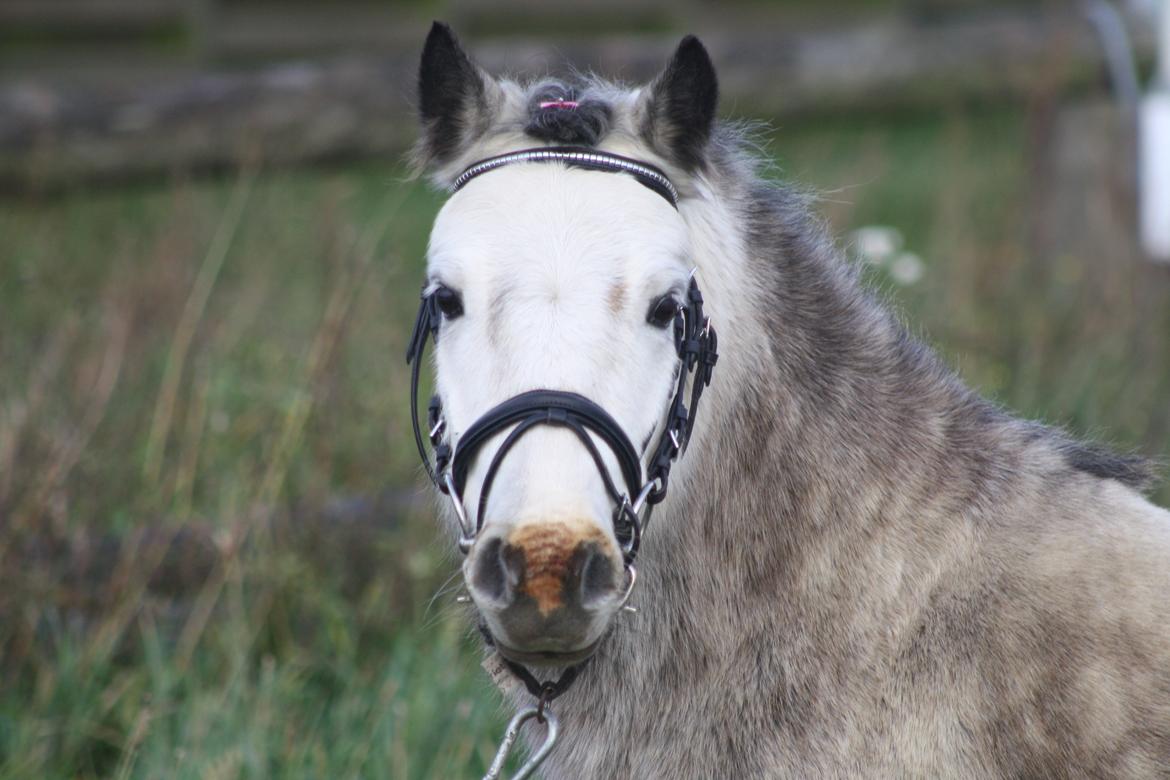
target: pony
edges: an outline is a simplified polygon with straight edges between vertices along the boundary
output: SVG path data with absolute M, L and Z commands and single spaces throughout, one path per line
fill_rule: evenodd
M 413 162 L 435 185 L 454 192 L 437 213 L 429 243 L 422 312 L 412 345 L 416 388 L 421 346 L 434 335 L 433 478 L 453 499 L 439 509 L 444 525 L 466 554 L 462 569 L 474 620 L 521 684 L 506 685 L 518 707 L 540 698 L 540 717 L 556 711 L 560 734 L 542 769 L 548 777 L 1170 777 L 1170 514 L 1145 499 L 1153 471 L 1148 463 L 1013 416 L 972 392 L 865 289 L 801 190 L 767 180 L 743 126 L 717 119 L 717 74 L 702 43 L 687 36 L 652 83 L 630 89 L 589 76 L 522 82 L 490 76 L 471 60 L 446 25 L 434 24 L 422 52 L 417 97 L 422 129 Z M 699 410 L 684 345 L 708 336 L 719 328 L 718 364 Z M 647 484 L 657 504 L 652 522 L 629 500 L 664 451 L 675 470 Z M 538 747 L 547 728 L 537 722 L 524 729 Z M 685 394 L 685 427 L 670 421 Z M 686 434 L 660 449 L 652 445 L 672 431 Z

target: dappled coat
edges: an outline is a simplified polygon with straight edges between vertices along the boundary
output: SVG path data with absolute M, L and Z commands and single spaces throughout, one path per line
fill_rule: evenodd
M 655 164 L 668 172 L 682 194 L 679 207 L 721 341 L 721 362 L 691 443 L 641 552 L 635 615 L 621 615 L 574 686 L 556 704 L 563 736 L 543 769 L 549 777 L 1170 777 L 1170 515 L 1142 498 L 1150 477 L 1146 464 L 1013 417 L 970 391 L 864 290 L 798 191 L 763 180 L 738 128 L 715 120 L 716 76 L 702 44 L 688 37 L 653 85 L 630 91 L 594 80 L 524 84 L 495 80 L 473 65 L 444 26 L 435 26 L 427 43 L 419 85 L 424 133 L 417 162 L 444 187 L 470 162 L 541 143 L 596 146 Z M 572 96 L 576 111 L 540 109 L 553 96 Z

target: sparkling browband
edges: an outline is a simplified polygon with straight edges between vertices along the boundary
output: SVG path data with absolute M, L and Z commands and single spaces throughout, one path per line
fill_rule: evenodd
M 594 170 L 625 173 L 632 175 L 641 183 L 658 193 L 677 209 L 679 197 L 677 190 L 667 176 L 660 170 L 648 164 L 610 153 L 571 147 L 544 147 L 516 151 L 485 159 L 470 166 L 457 177 L 450 188 L 451 193 L 455 193 L 475 177 L 498 168 L 515 163 L 536 162 L 562 162 L 571 166 Z

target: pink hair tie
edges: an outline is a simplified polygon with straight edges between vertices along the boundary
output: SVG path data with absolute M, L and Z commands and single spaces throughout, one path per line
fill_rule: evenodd
M 555 99 L 557 100 L 543 101 L 538 105 L 540 109 L 554 108 L 559 109 L 575 109 L 579 106 L 577 101 L 561 99 Z

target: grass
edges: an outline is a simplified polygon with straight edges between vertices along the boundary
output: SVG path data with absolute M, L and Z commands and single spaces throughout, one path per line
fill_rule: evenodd
M 0 618 L 0 778 L 311 777 L 470 777 L 484 771 L 506 718 L 478 665 L 477 645 L 453 604 L 453 553 L 435 535 L 419 483 L 407 416 L 404 349 L 417 297 L 427 230 L 440 200 L 387 163 L 324 170 L 259 172 L 114 190 L 76 190 L 51 201 L 7 202 L 0 209 Z M 980 389 L 1022 412 L 1156 456 L 1170 455 L 1170 284 L 1161 269 L 1095 258 L 1039 258 L 1029 250 L 1026 121 L 1015 113 L 957 114 L 775 127 L 772 148 L 782 174 L 824 190 L 823 210 L 842 233 L 872 223 L 897 226 L 927 269 L 921 282 L 901 287 L 880 268 L 869 273 L 873 284 Z

